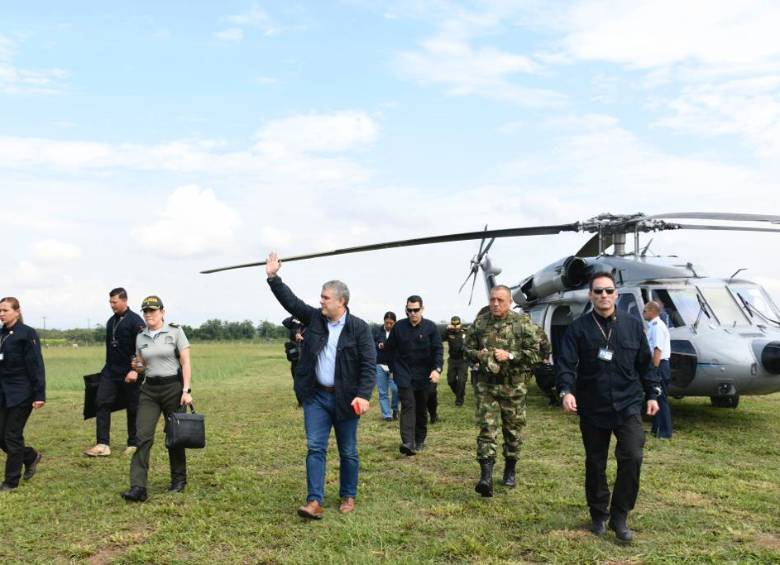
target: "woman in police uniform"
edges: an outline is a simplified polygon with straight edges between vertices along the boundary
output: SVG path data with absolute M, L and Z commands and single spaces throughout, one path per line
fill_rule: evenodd
M 165 323 L 163 304 L 158 296 L 149 296 L 143 300 L 141 307 L 146 326 L 137 336 L 134 369 L 144 375 L 140 390 L 140 397 L 137 420 L 137 449 L 132 458 L 130 469 L 130 489 L 121 495 L 128 501 L 142 502 L 147 499 L 147 477 L 150 452 L 153 442 L 155 430 L 161 412 L 165 417 L 192 402 L 191 389 L 191 370 L 188 339 L 180 327 Z M 171 481 L 168 491 L 182 492 L 187 483 L 185 449 L 169 449 Z
M 24 325 L 18 300 L 12 297 L 0 298 L 0 321 L 2 325 L 0 332 L 0 447 L 7 455 L 4 480 L 0 487 L 0 491 L 7 491 L 17 488 L 24 468 L 24 479 L 29 479 L 34 475 L 41 456 L 34 448 L 25 445 L 23 434 L 24 427 L 33 409 L 42 408 L 45 403 L 45 371 L 38 337 L 34 329 Z

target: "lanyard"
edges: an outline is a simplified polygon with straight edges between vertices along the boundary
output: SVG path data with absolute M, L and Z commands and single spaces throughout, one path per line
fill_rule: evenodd
M 117 329 L 124 319 L 126 315 L 127 314 L 123 314 L 119 319 L 118 321 L 113 324 L 112 331 L 112 343 L 116 343 L 117 342 L 116 337 L 116 333 Z
M 0 336 L 0 351 L 2 350 L 7 339 L 14 335 L 14 331 L 12 329 L 8 334 L 4 336 Z
M 609 348 L 609 344 L 613 331 L 613 326 L 610 326 L 608 334 L 604 332 L 603 328 L 596 318 L 594 313 L 592 311 L 592 317 L 596 325 L 600 331 L 605 340 L 605 347 Z

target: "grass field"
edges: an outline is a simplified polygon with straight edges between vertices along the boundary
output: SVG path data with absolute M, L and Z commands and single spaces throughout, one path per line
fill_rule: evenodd
M 612 535 L 597 539 L 585 530 L 588 520 L 583 491 L 583 456 L 576 419 L 551 408 L 533 385 L 529 401 L 529 423 L 519 467 L 518 488 L 509 490 L 497 485 L 495 498 L 482 500 L 472 489 L 478 475 L 471 389 L 467 395 L 467 407 L 456 409 L 447 384 L 439 386 L 442 422 L 431 427 L 427 452 L 408 459 L 398 454 L 398 426 L 381 421 L 375 402 L 359 428 L 361 470 L 357 511 L 344 517 L 338 513 L 338 459 L 332 439 L 326 491 L 326 516 L 320 523 L 303 522 L 294 511 L 305 499 L 305 445 L 301 411 L 296 408 L 281 344 L 194 344 L 194 405 L 207 416 L 207 449 L 188 451 L 189 487 L 183 495 L 165 493 L 169 478 L 160 425 L 150 469 L 150 500 L 144 504 L 126 504 L 118 494 L 127 487 L 129 461 L 120 454 L 125 438 L 124 413 L 115 413 L 112 438 L 115 455 L 96 461 L 80 455 L 94 440 L 94 420 L 82 421 L 82 375 L 100 369 L 101 348 L 47 349 L 48 404 L 33 415 L 26 429 L 26 440 L 45 454 L 37 475 L 14 492 L 0 495 L 0 558 L 1 562 L 175 563 L 346 562 L 611 563 L 780 563 L 780 395 L 743 398 L 737 410 L 711 408 L 704 398 L 672 402 L 676 437 L 666 444 L 648 437 L 638 507 L 629 520 L 637 539 L 631 546 L 620 546 Z

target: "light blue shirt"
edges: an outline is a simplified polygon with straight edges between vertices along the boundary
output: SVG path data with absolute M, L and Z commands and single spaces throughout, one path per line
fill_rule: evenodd
M 327 325 L 329 332 L 327 343 L 318 356 L 317 361 L 316 373 L 318 382 L 324 386 L 335 386 L 335 364 L 338 340 L 344 328 L 347 315 L 346 311 L 343 316 L 338 320 L 334 322 L 328 321 Z
M 647 338 L 650 349 L 651 356 L 656 348 L 661 349 L 661 360 L 669 360 L 671 354 L 670 333 L 665 323 L 658 316 L 648 322 Z

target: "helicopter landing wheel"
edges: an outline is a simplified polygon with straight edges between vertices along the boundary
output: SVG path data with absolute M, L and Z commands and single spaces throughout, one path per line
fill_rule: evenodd
M 739 395 L 731 395 L 727 396 L 710 396 L 712 406 L 719 408 L 737 408 L 739 401 Z

